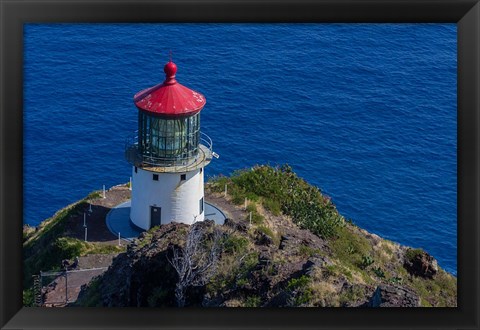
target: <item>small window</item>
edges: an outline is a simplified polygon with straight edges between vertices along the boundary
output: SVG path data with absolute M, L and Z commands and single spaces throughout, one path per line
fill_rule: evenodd
M 181 181 L 187 180 L 186 179 L 186 174 L 181 174 Z
M 153 174 L 153 180 L 158 181 L 159 177 L 158 174 Z
M 138 171 L 138 169 L 135 165 L 135 167 L 134 169 L 136 174 Z
M 199 214 L 202 214 L 204 210 L 204 198 L 202 197 L 199 202 Z

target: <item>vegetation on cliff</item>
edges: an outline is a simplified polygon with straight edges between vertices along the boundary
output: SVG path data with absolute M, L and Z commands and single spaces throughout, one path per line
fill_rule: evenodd
M 67 222 L 70 218 L 83 215 L 83 212 L 87 210 L 89 201 L 100 196 L 100 192 L 93 192 L 83 199 L 64 208 L 55 213 L 52 217 L 42 222 L 38 227 L 34 228 L 26 226 L 24 229 L 23 242 L 23 276 L 24 297 L 23 302 L 25 306 L 31 306 L 33 303 L 33 294 L 32 290 L 33 282 L 32 276 L 37 275 L 42 271 L 50 271 L 60 270 L 63 259 L 74 259 L 75 257 L 93 254 L 117 253 L 123 251 L 125 248 L 109 245 L 86 242 L 72 236 L 67 227 Z
M 439 268 L 435 260 L 423 250 L 405 247 L 367 232 L 341 216 L 331 200 L 299 177 L 288 167 L 257 166 L 251 169 L 236 172 L 230 177 L 216 177 L 206 185 L 206 194 L 230 215 L 222 227 L 209 220 L 201 224 L 202 242 L 197 242 L 205 255 L 215 246 L 218 252 L 212 262 L 212 268 L 208 268 L 208 276 L 199 275 L 202 280 L 192 281 L 184 285 L 184 306 L 345 306 L 356 307 L 379 306 L 456 306 L 457 294 L 456 278 Z M 174 264 L 175 253 L 180 256 L 186 253 L 190 235 L 195 226 L 172 223 L 151 229 L 129 245 L 127 251 L 119 255 L 105 274 L 84 287 L 77 304 L 83 306 L 172 306 L 179 305 L 178 295 L 175 291 L 183 275 Z M 228 192 L 225 197 L 225 184 Z

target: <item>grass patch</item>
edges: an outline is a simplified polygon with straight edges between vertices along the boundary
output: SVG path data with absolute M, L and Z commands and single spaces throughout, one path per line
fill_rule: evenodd
M 241 278 L 236 281 L 236 286 L 239 287 L 244 287 L 248 285 L 249 283 L 248 279 L 244 278 Z
M 385 272 L 379 267 L 375 267 L 377 268 L 373 268 L 372 270 L 377 277 L 381 278 L 385 278 Z
M 278 246 L 280 243 L 280 238 L 268 227 L 264 225 L 259 225 L 256 229 L 257 232 L 262 233 L 270 237 L 273 241 L 274 245 Z
M 308 229 L 314 233 L 325 238 L 332 238 L 336 236 L 338 231 L 345 223 L 344 219 L 338 212 L 330 199 L 322 195 L 319 189 L 310 185 L 296 175 L 287 164 L 280 167 L 256 166 L 247 170 L 236 171 L 229 180 L 224 177 L 217 177 L 212 180 L 211 187 L 213 191 L 224 191 L 226 183 L 228 187 L 228 193 L 232 198 L 233 202 L 240 205 L 249 196 L 253 199 L 257 196 L 261 197 L 266 208 L 276 215 L 282 212 L 292 217 L 294 222 L 304 229 Z
M 249 212 L 253 212 L 251 213 L 255 212 L 256 214 L 257 210 L 257 205 L 253 202 L 251 202 L 247 204 L 246 211 Z
M 264 223 L 264 217 L 255 210 L 251 212 L 251 220 L 252 224 L 259 225 Z M 250 222 L 250 214 L 249 212 L 246 216 L 245 220 L 248 222 Z
M 409 248 L 405 253 L 405 259 L 411 262 L 418 256 L 422 255 L 424 252 L 424 250 L 423 249 L 413 248 Z
M 286 288 L 292 295 L 293 299 L 291 302 L 294 306 L 306 305 L 310 303 L 313 297 L 313 293 L 310 287 L 311 279 L 307 276 L 303 275 L 299 278 L 294 278 L 289 281 Z
M 34 305 L 34 292 L 33 288 L 29 288 L 25 290 L 23 290 L 23 306 L 28 307 L 33 307 Z
M 424 279 L 420 277 L 409 277 L 406 281 L 404 278 L 403 283 L 413 288 L 421 298 L 422 306 L 444 307 L 449 306 L 457 306 L 457 282 L 456 278 L 440 269 L 434 279 Z
M 321 254 L 321 250 L 319 249 L 315 249 L 309 246 L 303 244 L 299 246 L 299 252 L 298 250 L 299 255 L 306 257 L 313 257 L 313 256 Z
M 362 299 L 364 299 L 366 295 L 366 291 L 364 286 L 358 285 L 352 285 L 346 289 L 341 292 L 339 296 L 340 306 L 344 306 L 349 303 L 353 303 L 357 302 Z
M 337 291 L 335 287 L 332 283 L 324 282 L 313 282 L 313 280 L 310 284 L 309 289 L 312 294 L 311 301 L 310 305 L 314 306 L 323 307 L 339 307 L 339 297 Z
M 33 285 L 32 275 L 38 274 L 42 271 L 55 270 L 60 269 L 62 259 L 72 259 L 77 256 L 81 256 L 89 254 L 107 254 L 120 252 L 125 250 L 125 247 L 111 246 L 81 241 L 77 239 L 68 237 L 64 237 L 66 220 L 81 213 L 88 208 L 88 201 L 100 197 L 100 192 L 93 192 L 83 199 L 62 209 L 57 212 L 50 218 L 42 222 L 37 228 L 36 232 L 30 235 L 23 245 L 23 265 L 24 269 L 23 278 L 23 285 L 26 290 Z
M 258 296 L 250 296 L 246 298 L 244 303 L 244 307 L 259 307 L 261 304 L 261 298 Z
M 281 203 L 277 200 L 276 200 L 269 198 L 265 198 L 262 203 L 266 210 L 270 211 L 274 216 L 277 216 L 281 214 Z
M 249 242 L 247 238 L 231 234 L 233 235 L 231 235 L 224 239 L 223 245 L 223 249 L 225 253 L 236 254 L 243 254 L 246 252 L 248 245 Z
M 346 226 L 339 230 L 337 238 L 332 241 L 330 245 L 334 256 L 339 260 L 357 268 L 361 268 L 364 262 L 364 261 L 371 262 L 367 260 L 364 260 L 364 256 L 369 256 L 372 252 L 372 247 L 369 241 L 364 237 L 354 232 L 352 227 Z
M 215 295 L 224 293 L 226 289 L 234 287 L 236 285 L 240 286 L 248 283 L 247 277 L 253 269 L 258 263 L 258 252 L 248 252 L 239 258 L 239 254 L 223 254 L 216 270 L 216 274 L 209 282 L 206 287 L 207 292 L 212 295 Z

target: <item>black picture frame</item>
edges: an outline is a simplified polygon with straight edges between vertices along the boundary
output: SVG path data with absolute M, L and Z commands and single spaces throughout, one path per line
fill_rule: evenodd
M 1 125 L 0 174 L 1 192 L 0 197 L 0 272 L 0 325 L 2 329 L 154 329 L 275 329 L 380 328 L 479 329 L 479 324 L 479 187 L 480 41 L 480 4 L 478 0 L 368 0 L 264 1 L 189 0 L 147 1 L 93 1 L 89 0 L 59 1 L 51 0 L 27 1 L 1 0 L 1 104 L 0 121 Z M 458 308 L 453 308 L 323 309 L 319 308 L 311 309 L 171 309 L 27 308 L 22 306 L 22 271 L 23 143 L 22 122 L 23 24 L 43 22 L 433 22 L 457 22 L 458 40 L 458 155 L 457 207 L 458 216 Z

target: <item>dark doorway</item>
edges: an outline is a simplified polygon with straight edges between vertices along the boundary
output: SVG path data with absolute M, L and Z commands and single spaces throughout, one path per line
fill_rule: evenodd
M 159 207 L 151 206 L 151 224 L 150 228 L 157 226 L 161 224 L 161 208 Z

